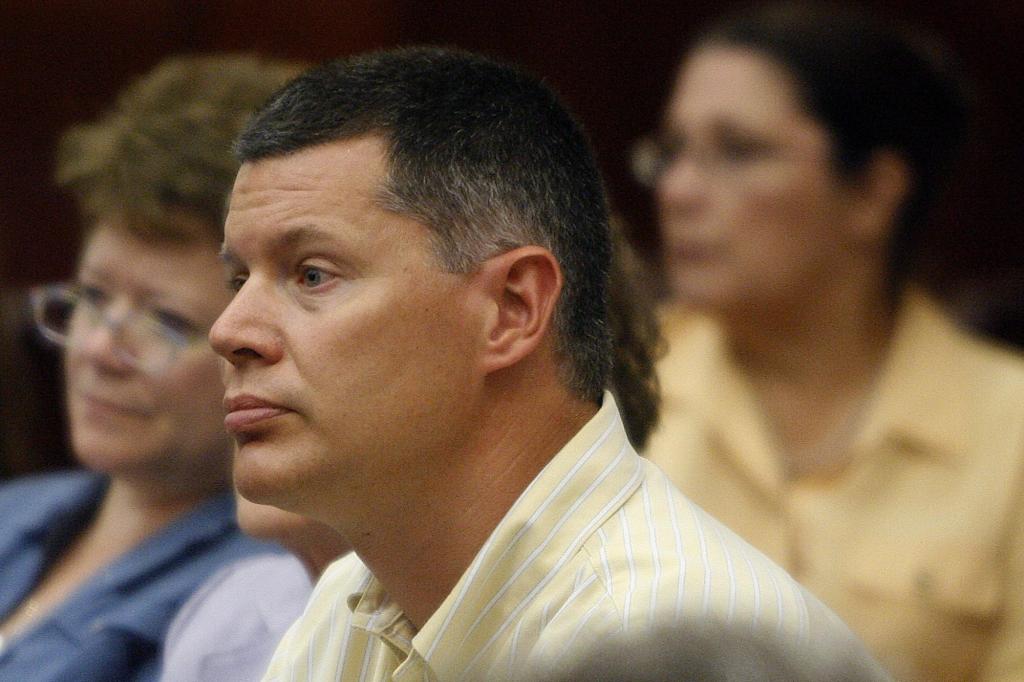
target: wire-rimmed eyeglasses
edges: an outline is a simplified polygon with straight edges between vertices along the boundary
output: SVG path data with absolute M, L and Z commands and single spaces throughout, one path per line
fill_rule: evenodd
M 630 169 L 633 177 L 639 185 L 652 190 L 656 185 L 660 177 L 672 162 L 676 150 L 667 148 L 654 135 L 645 135 L 636 140 L 630 148 Z
M 72 346 L 101 325 L 105 325 L 114 336 L 113 351 L 119 360 L 146 373 L 159 374 L 166 370 L 180 353 L 191 345 L 203 342 L 206 336 L 188 322 L 175 314 L 146 307 L 122 306 L 116 312 L 108 294 L 100 289 L 61 283 L 34 287 L 30 294 L 35 324 L 42 336 L 53 344 L 63 347 Z
M 635 141 L 630 150 L 630 169 L 635 180 L 641 185 L 653 190 L 661 178 L 672 165 L 681 159 L 687 159 L 709 176 L 719 179 L 731 177 L 765 167 L 765 163 L 773 163 L 788 159 L 792 160 L 812 158 L 817 152 L 813 146 L 771 139 L 747 133 L 730 133 L 697 142 L 676 138 L 672 136 L 646 135 Z

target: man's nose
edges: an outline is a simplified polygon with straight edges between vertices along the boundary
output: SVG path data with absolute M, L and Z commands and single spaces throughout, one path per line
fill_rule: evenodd
M 268 285 L 250 278 L 241 287 L 215 322 L 209 333 L 210 344 L 217 353 L 234 365 L 252 361 L 273 362 L 279 359 L 281 346 L 276 329 L 275 304 Z

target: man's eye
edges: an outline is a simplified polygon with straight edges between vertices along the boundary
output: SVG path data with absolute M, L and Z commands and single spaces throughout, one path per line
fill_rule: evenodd
M 240 290 L 247 280 L 247 276 L 240 274 L 228 276 L 227 282 L 227 286 L 230 291 L 236 293 Z
M 305 287 L 310 288 L 314 288 L 327 282 L 330 276 L 323 269 L 313 266 L 303 266 L 300 271 L 300 283 Z

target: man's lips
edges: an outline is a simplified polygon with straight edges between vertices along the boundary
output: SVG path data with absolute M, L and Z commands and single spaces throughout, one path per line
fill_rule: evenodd
M 242 433 L 268 420 L 291 411 L 286 408 L 261 398 L 249 395 L 238 395 L 224 399 L 226 414 L 224 421 L 226 430 L 231 433 Z

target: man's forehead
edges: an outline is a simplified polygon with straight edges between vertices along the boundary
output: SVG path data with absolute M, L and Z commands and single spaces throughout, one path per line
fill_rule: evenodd
M 356 137 L 336 140 L 316 144 L 284 154 L 249 160 L 242 163 L 235 184 L 269 183 L 274 184 L 303 183 L 313 180 L 335 180 L 354 175 L 356 171 L 363 171 L 359 175 L 378 177 L 383 175 L 386 170 L 386 147 L 383 139 L 376 135 L 364 135 Z

